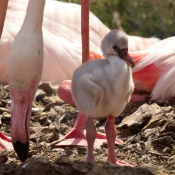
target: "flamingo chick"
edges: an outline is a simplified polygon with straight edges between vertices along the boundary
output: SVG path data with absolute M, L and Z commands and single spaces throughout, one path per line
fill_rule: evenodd
M 31 112 L 32 102 L 35 93 L 41 78 L 42 71 L 43 65 L 43 40 L 42 31 L 43 13 L 45 2 L 45 0 L 38 0 L 40 1 L 33 0 L 29 0 L 29 2 L 25 19 L 21 29 L 15 38 L 10 51 L 8 60 L 7 73 L 8 81 L 10 89 L 10 97 L 12 101 L 11 104 L 11 136 L 13 145 L 16 152 L 21 161 L 24 161 L 27 157 L 29 148 L 30 132 L 30 128 L 29 130 Z
M 131 166 L 131 165 L 123 161 L 118 160 L 115 155 L 115 144 L 116 130 L 114 125 L 115 119 L 123 110 L 127 102 L 129 101 L 134 89 L 134 85 L 132 77 L 132 72 L 130 67 L 134 67 L 134 63 L 128 53 L 128 36 L 123 32 L 117 30 L 113 30 L 107 34 L 102 41 L 101 47 L 103 54 L 106 59 L 102 60 L 95 60 L 87 62 L 74 71 L 72 82 L 72 95 L 76 105 L 79 110 L 88 116 L 86 127 L 86 135 L 88 146 L 88 150 L 87 161 L 95 161 L 93 153 L 93 147 L 97 133 L 93 121 L 93 117 L 99 117 L 108 116 L 106 122 L 105 131 L 108 144 L 108 161 L 114 164 Z

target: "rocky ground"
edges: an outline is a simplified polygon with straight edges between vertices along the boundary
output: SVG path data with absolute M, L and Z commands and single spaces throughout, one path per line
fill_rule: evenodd
M 124 111 L 116 120 L 116 125 L 118 137 L 122 139 L 126 144 L 115 146 L 118 158 L 126 161 L 132 164 L 135 168 L 127 167 L 119 167 L 106 162 L 105 162 L 107 154 L 107 144 L 105 143 L 99 148 L 94 150 L 94 152 L 97 162 L 91 163 L 85 161 L 87 151 L 86 147 L 76 147 L 74 146 L 62 148 L 54 148 L 51 143 L 59 139 L 71 130 L 75 122 L 77 113 L 77 109 L 70 106 L 58 98 L 56 94 L 56 88 L 44 83 L 40 85 L 33 103 L 32 114 L 30 126 L 31 132 L 29 157 L 25 162 L 21 163 L 17 157 L 13 150 L 5 150 L 0 153 L 0 175 L 34 175 L 38 174 L 45 175 L 112 175 L 158 175 L 175 174 L 175 124 L 174 101 L 161 102 L 149 104 L 145 103 L 129 103 Z M 2 132 L 9 136 L 10 136 L 10 114 L 9 110 L 10 102 L 8 90 L 8 86 L 0 85 L 0 127 Z M 104 132 L 104 127 L 105 119 L 102 118 L 96 121 L 97 131 Z

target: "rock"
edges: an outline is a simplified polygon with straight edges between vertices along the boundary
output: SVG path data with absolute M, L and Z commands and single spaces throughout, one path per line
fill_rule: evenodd
M 147 163 L 150 162 L 150 157 L 147 155 L 142 155 L 142 157 L 141 157 L 143 161 L 143 162 Z
M 61 115 L 61 114 L 65 113 L 65 109 L 64 109 L 60 106 L 55 106 L 53 107 L 55 111 Z
M 54 133 L 48 138 L 49 142 L 53 142 L 54 141 L 59 140 L 59 134 L 58 133 Z
M 106 133 L 105 132 L 105 128 L 106 127 L 102 126 L 98 128 L 98 132 Z
M 76 163 L 72 163 L 74 164 L 72 165 L 74 169 L 80 172 L 81 173 L 87 173 L 89 171 L 88 168 L 85 167 L 80 164 Z
M 45 96 L 47 97 L 42 98 L 42 102 L 45 106 L 46 105 L 53 103 L 52 100 L 52 98 Z
M 61 106 L 65 103 L 61 100 L 55 102 L 51 101 L 53 102 L 46 105 L 45 106 L 44 110 L 42 111 L 48 111 L 52 108 L 54 108 L 54 109 L 57 113 L 61 112 L 61 113 L 65 111 Z
M 36 91 L 34 99 L 37 101 L 41 101 L 46 95 L 46 91 L 45 93 L 42 89 L 37 89 L 37 91 Z
M 56 95 L 57 97 L 57 91 L 59 86 L 57 85 L 51 85 L 53 95 Z
M 138 130 L 138 131 L 142 129 L 145 125 L 149 121 L 151 117 L 155 112 L 153 107 L 152 106 L 152 105 L 145 104 L 143 105 L 136 111 L 131 115 L 124 118 L 120 124 L 119 124 L 117 128 L 123 130 Z
M 67 122 L 67 118 L 65 114 L 61 116 L 59 120 L 60 125 L 62 123 L 63 123 Z
M 5 112 L 5 114 L 4 112 L 1 118 L 2 123 L 5 123 L 10 122 L 11 118 L 11 115 L 10 114 Z
M 36 115 L 34 116 L 41 114 L 41 110 L 37 108 L 32 108 L 32 115 Z
M 8 159 L 6 154 L 4 155 L 0 155 L 0 164 L 7 161 L 7 159 Z
M 5 100 L 1 99 L 0 103 L 0 107 L 5 107 L 7 103 Z
M 171 113 L 169 112 L 173 111 L 173 107 L 172 106 L 168 106 L 166 107 L 162 107 L 162 108 L 165 114 L 166 113 Z
M 171 153 L 171 148 L 169 147 L 167 147 L 163 149 L 163 153 Z
M 78 154 L 81 154 L 86 155 L 87 153 L 87 148 L 85 147 L 78 147 Z
M 2 107 L 0 107 L 0 114 L 6 113 L 10 113 L 11 112 L 7 109 Z
M 53 92 L 52 88 L 49 83 L 41 83 L 38 87 L 38 88 L 43 90 L 47 95 L 47 96 L 51 96 Z
M 63 157 L 59 157 L 59 158 L 55 160 L 55 163 L 59 163 L 70 164 L 71 162 L 69 158 L 68 157 L 62 156 Z
M 156 144 L 160 145 L 169 146 L 172 144 L 175 144 L 175 140 L 172 138 L 175 138 L 175 133 L 167 133 L 166 132 L 167 136 L 166 135 L 162 135 L 161 137 L 161 135 L 156 139 L 151 142 L 155 145 Z

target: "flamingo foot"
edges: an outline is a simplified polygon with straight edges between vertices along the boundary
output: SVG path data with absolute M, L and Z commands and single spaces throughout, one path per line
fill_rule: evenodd
M 103 142 L 107 142 L 106 135 L 102 133 L 98 132 L 97 131 L 97 135 L 96 140 L 103 140 Z M 115 141 L 116 144 L 121 145 L 125 143 L 120 139 L 116 138 Z
M 54 145 L 54 147 L 58 147 L 73 146 L 82 146 L 86 147 L 88 146 L 87 144 L 86 135 L 85 131 L 80 130 L 75 128 L 73 128 L 69 133 L 65 135 L 62 139 L 52 142 L 52 145 Z M 98 132 L 95 141 L 94 145 L 94 149 L 99 148 L 100 148 L 101 145 L 105 142 L 107 142 L 105 134 L 101 133 Z M 125 143 L 121 140 L 116 138 L 115 143 L 120 145 Z
M 120 160 L 116 158 L 115 160 L 110 160 L 109 157 L 107 161 L 113 164 L 120 166 L 127 166 L 134 167 L 134 166 L 122 160 Z
M 73 128 L 71 131 L 62 138 L 60 140 L 53 142 L 52 143 L 53 146 L 55 147 L 70 146 L 87 146 L 87 143 L 86 138 L 83 132 L 83 131 L 80 130 L 76 128 Z
M 3 134 L 4 133 L 0 132 L 0 152 L 5 149 L 10 150 L 14 149 L 13 148 L 13 146 L 11 142 L 11 139 Z
M 57 141 L 52 142 L 51 146 L 57 147 L 68 146 L 83 146 L 87 147 L 87 143 L 86 136 L 85 128 L 87 119 L 87 116 L 80 112 L 79 112 L 77 116 L 77 119 L 75 124 L 72 130 L 61 139 Z M 102 133 L 98 132 L 97 133 L 97 134 L 94 145 L 94 148 L 100 148 L 100 146 L 104 143 L 102 142 L 107 142 L 106 137 L 106 135 Z M 124 143 L 122 140 L 116 138 L 115 141 L 116 144 L 120 144 L 120 145 Z

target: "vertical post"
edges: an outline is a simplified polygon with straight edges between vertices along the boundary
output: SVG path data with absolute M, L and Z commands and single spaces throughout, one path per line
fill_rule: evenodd
M 0 0 L 0 38 L 1 38 L 2 33 L 5 19 L 7 7 L 8 5 L 8 0 Z
M 82 42 L 82 63 L 84 63 L 88 61 L 89 59 L 89 0 L 81 0 L 81 26 Z

